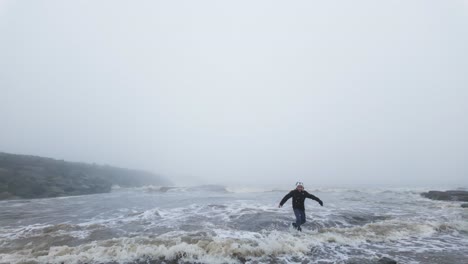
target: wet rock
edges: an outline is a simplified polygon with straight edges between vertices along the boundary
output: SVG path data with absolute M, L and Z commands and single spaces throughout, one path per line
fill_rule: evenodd
M 175 189 L 175 187 L 160 187 L 159 191 L 162 192 L 166 192 L 172 189 Z
M 390 258 L 386 257 L 383 257 L 379 259 L 363 259 L 359 258 L 351 259 L 346 262 L 346 264 L 396 264 L 398 263 L 394 260 Z
M 377 263 L 380 264 L 396 264 L 398 263 L 394 260 L 387 257 L 382 257 L 384 258 L 379 259 Z
M 465 203 L 461 204 L 461 207 L 464 208 L 468 208 L 468 203 Z
M 468 202 L 468 191 L 460 190 L 451 190 L 449 191 L 431 191 L 423 193 L 421 193 L 422 196 L 433 200 L 452 201 L 464 201 Z

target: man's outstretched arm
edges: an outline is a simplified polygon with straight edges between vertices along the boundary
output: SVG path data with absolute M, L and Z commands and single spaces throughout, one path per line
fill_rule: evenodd
M 307 192 L 306 193 L 306 197 L 312 199 L 316 201 L 322 206 L 323 206 L 323 202 L 317 197 Z
M 278 207 L 282 207 L 286 201 L 292 197 L 293 193 L 292 191 L 290 192 L 285 196 L 284 197 L 281 201 Z

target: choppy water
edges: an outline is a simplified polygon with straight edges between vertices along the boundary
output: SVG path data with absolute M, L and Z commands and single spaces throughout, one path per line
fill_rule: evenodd
M 294 217 L 289 201 L 281 210 L 276 206 L 287 191 L 224 192 L 219 188 L 196 189 L 182 188 L 171 189 L 166 192 L 158 192 L 151 188 L 134 189 L 119 189 L 107 194 L 45 199 L 6 201 L 0 202 L 0 263 L 237 263 L 346 263 L 353 261 L 375 260 L 383 256 L 391 257 L 401 263 L 468 263 L 468 209 L 461 208 L 459 203 L 427 200 L 419 195 L 420 190 L 384 189 L 322 189 L 309 191 L 323 200 L 325 204 L 322 208 L 313 200 L 306 200 L 307 221 L 301 234 L 290 227 Z

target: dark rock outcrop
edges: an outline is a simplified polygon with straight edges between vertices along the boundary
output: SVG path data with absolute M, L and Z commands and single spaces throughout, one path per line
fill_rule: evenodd
M 398 263 L 394 260 L 387 257 L 382 257 L 384 258 L 379 259 L 377 263 L 380 264 L 396 264 Z
M 465 203 L 461 204 L 461 207 L 464 208 L 468 208 L 468 203 Z
M 394 260 L 390 258 L 386 257 L 383 257 L 379 259 L 363 259 L 359 258 L 351 259 L 346 262 L 346 264 L 396 264 L 398 263 Z
M 118 185 L 122 187 L 136 187 L 146 185 L 167 185 L 171 183 L 161 176 L 145 171 L 135 170 L 92 164 L 69 162 L 48 158 L 33 156 L 9 154 L 0 152 L 0 199 L 31 198 L 39 198 L 90 194 L 110 192 L 113 185 Z
M 468 191 L 458 190 L 452 190 L 448 191 L 431 191 L 420 194 L 424 197 L 435 200 L 450 201 L 468 201 Z

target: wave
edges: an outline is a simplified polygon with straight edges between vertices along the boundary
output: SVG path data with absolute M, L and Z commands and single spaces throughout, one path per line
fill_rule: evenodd
M 17 263 L 21 262 L 42 263 L 136 263 L 148 261 L 154 263 L 167 261 L 196 263 L 243 263 L 247 260 L 263 262 L 279 261 L 294 258 L 299 262 L 318 255 L 324 261 L 335 262 L 346 261 L 348 251 L 358 252 L 363 257 L 375 257 L 373 251 L 364 250 L 363 245 L 377 245 L 383 243 L 386 248 L 397 250 L 417 240 L 423 245 L 425 240 L 440 234 L 444 239 L 419 250 L 437 251 L 450 250 L 457 250 L 468 241 L 454 241 L 453 233 L 468 232 L 468 223 L 464 221 L 441 222 L 419 221 L 415 219 L 401 220 L 393 219 L 363 224 L 362 226 L 344 227 L 339 226 L 323 227 L 313 230 L 304 229 L 302 234 L 289 227 L 289 219 L 280 218 L 280 225 L 267 218 L 258 220 L 264 228 L 257 231 L 239 229 L 243 224 L 259 217 L 254 211 L 245 208 L 231 215 L 239 217 L 230 219 L 233 224 L 228 224 L 223 228 L 211 224 L 203 225 L 196 224 L 196 230 L 189 231 L 178 228 L 163 228 L 156 232 L 148 232 L 152 227 L 145 227 L 149 235 L 135 234 L 131 232 L 115 234 L 120 228 L 112 225 L 126 220 L 128 225 L 144 226 L 152 222 L 159 226 L 161 220 L 168 215 L 167 211 L 150 210 L 133 214 L 112 223 L 66 224 L 32 226 L 20 232 L 14 237 L 3 237 L 0 253 L 0 263 Z M 226 208 L 212 205 L 197 208 L 201 212 L 209 209 L 225 211 Z M 324 226 L 328 224 L 322 220 L 316 220 Z M 14 243 L 15 250 L 11 250 Z M 242 216 L 252 217 L 247 219 Z M 190 218 L 185 221 L 191 222 Z
M 216 185 L 209 186 L 177 187 L 145 186 L 139 189 L 116 188 L 115 193 L 102 197 L 91 196 L 65 202 L 60 200 L 33 201 L 28 216 L 42 221 L 25 221 L 19 224 L 16 219 L 23 216 L 13 202 L 2 207 L 13 219 L 0 228 L 0 263 L 161 263 L 235 263 L 256 262 L 299 263 L 303 261 L 311 263 L 345 263 L 352 257 L 374 258 L 386 254 L 399 256 L 402 263 L 423 262 L 413 257 L 416 253 L 435 252 L 450 252 L 457 256 L 464 252 L 468 241 L 468 223 L 462 207 L 425 199 L 409 190 L 377 190 L 369 194 L 364 190 L 318 189 L 319 195 L 329 201 L 325 207 L 319 207 L 314 203 L 307 204 L 308 216 L 314 220 L 305 223 L 302 234 L 291 228 L 293 217 L 291 210 L 277 209 L 277 201 L 282 195 L 270 193 L 268 189 L 237 189 Z M 57 211 L 44 211 L 43 208 L 58 207 Z M 96 206 L 89 214 L 90 205 Z M 410 252 L 405 256 L 402 250 Z M 243 193 L 236 196 L 233 192 Z
M 147 185 L 149 186 L 135 187 L 127 188 L 123 188 L 116 186 L 111 190 L 115 192 L 131 190 L 141 191 L 151 193 L 157 193 L 178 192 L 210 192 L 225 193 L 229 193 L 227 187 L 220 185 L 203 185 L 187 187 L 164 186 L 159 186 Z
M 205 184 L 207 185 L 187 186 L 162 186 L 148 185 L 140 187 L 132 187 L 124 188 L 117 185 L 112 186 L 112 191 L 115 192 L 133 190 L 158 193 L 175 192 L 207 192 L 230 193 L 268 193 L 273 192 L 286 193 L 292 190 L 294 188 L 277 188 L 253 186 L 228 186 L 213 184 Z M 430 190 L 430 188 L 395 188 L 397 187 L 389 188 L 344 188 L 326 187 L 322 188 L 305 189 L 312 193 L 339 193 L 362 194 L 416 194 L 418 195 L 422 192 Z
M 233 232 L 222 230 L 214 230 L 212 235 L 206 232 L 183 233 L 177 232 L 172 232 L 156 238 L 146 237 L 119 238 L 102 241 L 98 241 L 76 246 L 54 246 L 46 250 L 40 250 L 27 248 L 10 255 L 0 254 L 0 261 L 15 263 L 20 259 L 24 261 L 35 261 L 40 263 L 128 263 L 154 260 L 194 262 L 200 263 L 241 263 L 248 259 L 253 260 L 278 259 L 292 254 L 303 258 L 310 254 L 312 246 L 320 246 L 320 242 L 313 240 L 308 240 L 303 236 L 276 231 L 267 233 Z

